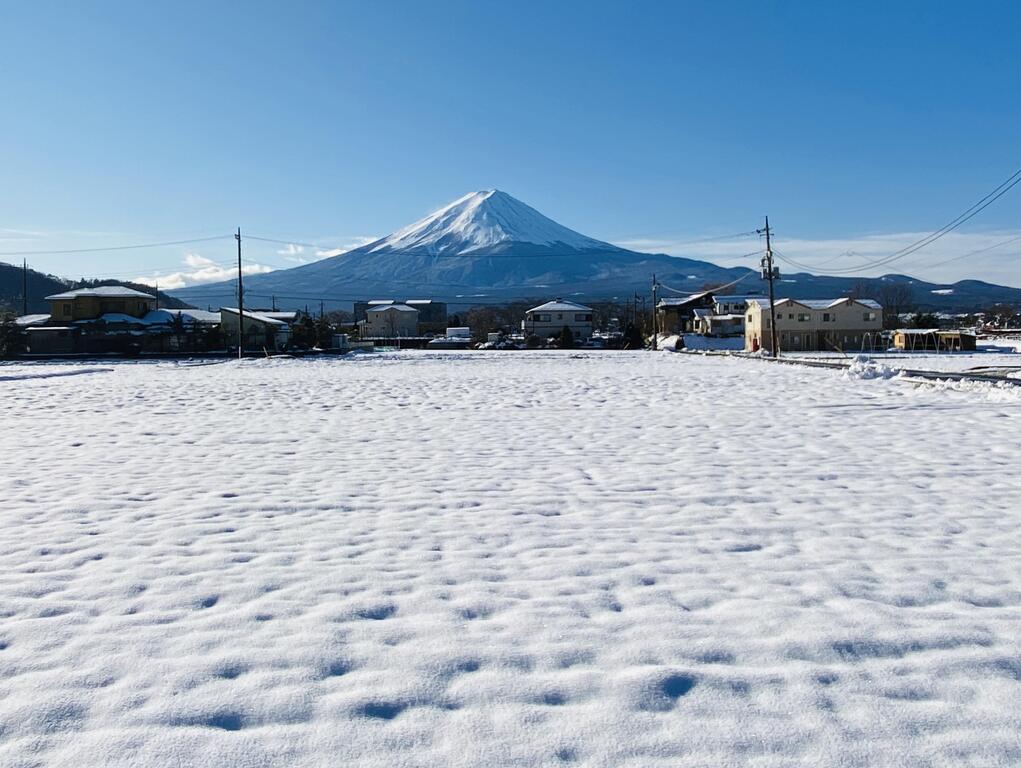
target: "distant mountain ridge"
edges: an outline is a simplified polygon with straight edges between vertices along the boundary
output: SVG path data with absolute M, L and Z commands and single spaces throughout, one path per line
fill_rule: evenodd
M 560 296 L 580 300 L 630 300 L 635 293 L 648 296 L 653 274 L 670 289 L 695 292 L 708 285 L 726 284 L 745 276 L 734 290 L 746 292 L 764 288 L 756 270 L 745 267 L 721 267 L 706 261 L 632 251 L 581 234 L 556 222 L 499 189 L 470 193 L 416 222 L 372 243 L 310 264 L 245 278 L 245 293 L 251 306 L 270 304 L 291 308 L 323 302 L 329 307 L 349 307 L 353 301 L 397 296 L 440 299 L 457 306 Z M 825 298 L 846 295 L 865 284 L 910 283 L 917 305 L 923 309 L 974 309 L 994 303 L 1021 304 L 1021 290 L 970 280 L 948 285 L 923 282 L 899 274 L 870 279 L 826 277 L 800 273 L 784 276 L 777 291 L 793 298 Z M 197 306 L 232 305 L 237 299 L 233 280 L 175 290 L 173 294 Z
M 34 270 L 30 268 L 27 275 L 28 289 L 28 314 L 45 313 L 49 312 L 49 306 L 44 297 L 81 287 L 94 287 L 104 285 L 123 285 L 152 294 L 152 288 L 146 285 L 114 280 L 69 280 Z M 8 311 L 21 315 L 23 307 L 24 282 L 25 277 L 21 266 L 0 262 L 0 311 Z M 159 295 L 161 307 L 170 309 L 187 308 L 191 306 L 184 301 L 160 290 Z

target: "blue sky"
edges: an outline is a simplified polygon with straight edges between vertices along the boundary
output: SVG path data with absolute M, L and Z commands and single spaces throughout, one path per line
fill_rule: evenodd
M 626 245 L 737 264 L 755 241 L 690 244 L 692 239 L 753 229 L 768 212 L 782 250 L 802 260 L 842 268 L 884 254 L 944 224 L 1021 166 L 1021 56 L 1016 40 L 1021 11 L 1019 4 L 855 3 L 483 3 L 479 2 L 381 3 L 7 3 L 0 26 L 0 152 L 4 165 L 0 195 L 0 251 L 80 248 L 228 234 L 237 226 L 264 237 L 347 246 L 388 233 L 471 190 L 498 187 L 584 234 Z M 948 263 L 949 259 L 1021 233 L 1021 186 L 949 238 L 895 265 L 901 271 L 947 281 L 968 276 L 1021 285 L 1021 242 Z M 215 273 L 233 255 L 233 241 L 139 251 L 31 257 L 33 267 L 69 276 Z M 252 242 L 246 254 L 265 269 L 315 257 L 313 251 Z

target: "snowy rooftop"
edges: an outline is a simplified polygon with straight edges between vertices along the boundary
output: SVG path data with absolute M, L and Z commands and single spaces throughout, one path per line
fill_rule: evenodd
M 591 308 L 577 303 L 564 300 L 558 298 L 526 311 L 529 312 L 558 312 L 567 311 L 592 312 Z
M 45 300 L 69 300 L 81 297 L 120 298 L 140 298 L 155 299 L 154 295 L 123 286 L 101 286 L 99 287 L 78 289 L 47 296 Z
M 248 310 L 244 310 L 244 318 L 247 319 L 251 318 L 269 325 L 278 326 L 287 326 L 288 324 L 283 321 L 258 312 L 251 312 Z M 234 315 L 238 314 L 238 308 L 231 308 L 221 307 L 220 312 L 226 312 Z
M 778 305 L 789 302 L 813 309 L 828 309 L 847 304 L 851 301 L 871 309 L 882 310 L 881 304 L 871 299 L 857 299 L 851 300 L 847 297 L 832 299 L 794 299 L 785 297 L 776 299 L 774 303 Z M 768 307 L 769 303 L 768 297 L 755 297 L 749 299 L 749 303 L 753 302 L 764 307 Z
M 657 307 L 683 306 L 693 301 L 697 301 L 712 294 L 708 291 L 704 291 L 684 296 L 662 297 L 657 303 Z
M 94 319 L 86 319 L 75 321 L 75 325 L 86 325 L 98 322 L 102 322 L 110 324 L 127 324 L 152 326 L 163 325 L 168 325 L 174 322 L 175 317 L 180 316 L 184 323 L 215 324 L 220 323 L 220 313 L 191 309 L 161 309 L 151 311 L 142 317 L 138 317 L 124 313 L 105 313 Z M 246 312 L 246 318 L 251 313 Z
M 378 314 L 389 312 L 413 312 L 418 313 L 417 309 L 408 306 L 404 304 L 394 304 L 390 305 L 373 307 L 367 312 Z
M 48 321 L 52 315 L 48 314 L 29 314 L 17 317 L 15 320 L 16 325 L 25 327 L 26 326 L 40 325 Z

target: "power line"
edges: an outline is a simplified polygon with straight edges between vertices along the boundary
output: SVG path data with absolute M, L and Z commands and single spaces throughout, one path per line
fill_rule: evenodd
M 229 238 L 233 235 L 218 236 L 154 243 L 114 246 L 110 246 L 76 249 L 21 251 L 10 251 L 0 252 L 0 256 L 20 256 L 53 255 L 129 250 L 171 246 L 213 241 Z
M 985 209 L 1021 182 L 1021 169 L 1018 169 L 1004 181 L 967 209 L 945 225 L 926 236 L 884 257 L 855 266 L 828 270 L 827 274 L 834 276 L 852 274 L 861 270 L 886 265 L 919 251 L 953 231 Z M 784 260 L 799 268 L 811 271 L 814 267 L 786 257 Z
M 1021 235 L 1010 238 L 992 245 L 977 249 L 961 255 L 956 256 L 934 264 L 930 264 L 924 265 L 930 268 L 938 267 L 972 256 L 983 253 L 1013 242 L 1021 241 Z

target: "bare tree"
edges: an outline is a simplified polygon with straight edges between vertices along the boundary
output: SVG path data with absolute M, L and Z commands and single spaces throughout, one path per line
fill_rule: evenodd
M 876 293 L 876 300 L 883 306 L 884 326 L 888 328 L 895 328 L 899 323 L 899 316 L 911 310 L 914 305 L 914 293 L 912 288 L 909 284 L 902 282 L 885 281 L 880 283 Z

